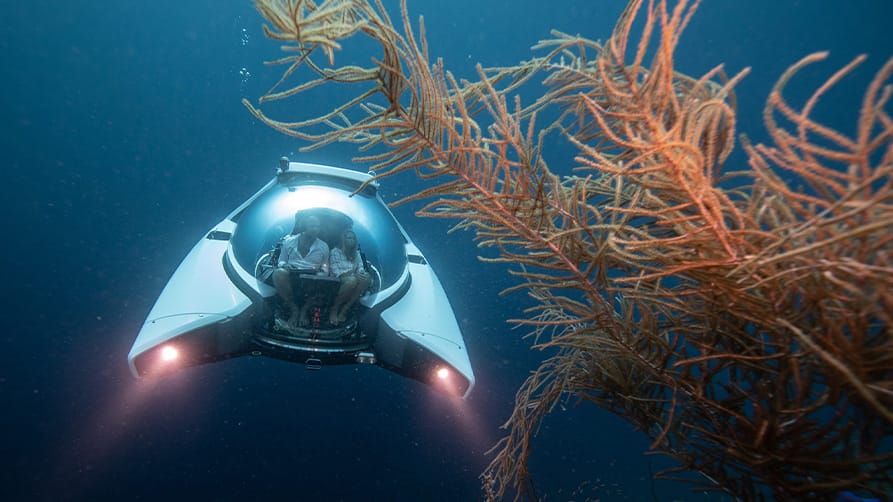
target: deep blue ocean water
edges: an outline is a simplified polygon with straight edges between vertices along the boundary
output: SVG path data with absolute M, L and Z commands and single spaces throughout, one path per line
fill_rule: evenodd
M 279 57 L 276 45 L 263 39 L 260 19 L 249 1 L 58 2 L 1 0 L 0 109 L 2 120 L 3 287 L 0 306 L 0 500 L 480 500 L 480 475 L 513 405 L 515 389 L 546 354 L 535 352 L 504 319 L 521 315 L 524 295 L 497 296 L 511 281 L 500 267 L 479 263 L 470 234 L 445 234 L 450 222 L 415 219 L 412 206 L 394 211 L 439 272 L 464 331 L 478 381 L 472 396 L 462 403 L 375 367 L 335 367 L 312 373 L 297 365 L 269 359 L 243 358 L 192 369 L 155 382 L 136 382 L 127 370 L 126 353 L 154 301 L 182 257 L 205 231 L 271 178 L 279 156 L 346 166 L 356 152 L 341 145 L 301 155 L 298 142 L 255 121 L 239 102 L 243 96 L 255 101 L 280 75 L 261 62 Z M 749 65 L 753 71 L 738 87 L 739 131 L 764 141 L 761 112 L 766 95 L 782 70 L 811 51 L 831 50 L 829 60 L 796 80 L 791 96 L 807 91 L 859 53 L 871 58 L 822 104 L 819 114 L 831 125 L 851 134 L 864 85 L 893 52 L 889 26 L 893 4 L 880 0 L 704 1 L 680 45 L 676 69 L 697 75 L 722 62 L 731 74 Z M 671 482 L 650 482 L 649 472 L 665 464 L 646 455 L 646 438 L 606 412 L 585 407 L 556 410 L 538 435 L 532 471 L 537 493 L 549 500 L 719 500 Z M 610 0 L 516 1 L 458 0 L 450 2 L 407 0 L 412 16 L 424 14 L 431 51 L 459 76 L 473 77 L 473 64 L 507 65 L 530 57 L 529 47 L 554 29 L 604 39 L 624 4 Z M 383 194 L 392 201 L 424 185 L 403 176 L 384 185 Z M 344 98 L 334 90 L 330 99 L 296 106 L 310 114 L 324 111 Z M 549 152 L 558 159 L 573 153 Z

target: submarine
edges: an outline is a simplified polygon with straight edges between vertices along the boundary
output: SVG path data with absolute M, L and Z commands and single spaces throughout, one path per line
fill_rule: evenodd
M 314 369 L 343 364 L 370 364 L 423 383 L 453 396 L 467 397 L 474 386 L 475 378 L 463 336 L 447 296 L 434 269 L 383 201 L 374 175 L 340 167 L 291 161 L 283 156 L 273 179 L 202 236 L 169 279 L 140 329 L 128 355 L 129 368 L 136 378 L 158 377 L 187 368 L 243 356 L 269 357 L 290 361 Z M 277 264 L 278 243 L 298 230 L 295 221 L 311 215 L 319 221 L 319 237 L 333 250 L 346 230 L 352 230 L 360 246 L 363 267 L 371 283 L 339 322 L 330 322 L 330 309 L 339 289 L 339 279 L 324 272 L 289 270 L 290 280 L 309 314 L 305 323 L 290 323 L 281 296 L 270 277 Z

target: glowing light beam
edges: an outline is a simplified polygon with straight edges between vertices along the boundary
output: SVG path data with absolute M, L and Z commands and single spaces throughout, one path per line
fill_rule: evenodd
M 179 355 L 179 351 L 174 347 L 169 345 L 165 345 L 161 350 L 161 355 L 162 361 L 167 362 L 171 362 L 176 360 Z

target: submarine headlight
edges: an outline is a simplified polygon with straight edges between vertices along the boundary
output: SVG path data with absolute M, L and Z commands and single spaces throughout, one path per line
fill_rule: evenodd
M 179 352 L 177 348 L 171 345 L 166 345 L 161 348 L 160 354 L 162 362 L 172 362 L 178 359 L 179 355 Z
M 440 380 L 444 380 L 448 378 L 450 375 L 450 370 L 446 367 L 441 367 L 436 370 L 436 375 Z

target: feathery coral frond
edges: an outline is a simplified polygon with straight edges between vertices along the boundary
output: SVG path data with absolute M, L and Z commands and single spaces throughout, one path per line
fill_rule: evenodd
M 403 200 L 426 200 L 421 216 L 458 218 L 457 228 L 473 230 L 480 245 L 498 249 L 496 261 L 512 264 L 517 284 L 508 291 L 526 290 L 536 302 L 517 322 L 529 328 L 536 347 L 554 352 L 518 391 L 507 434 L 493 449 L 494 459 L 483 478 L 488 497 L 500 498 L 511 488 L 521 494 L 538 426 L 560 401 L 571 397 L 603 407 L 633 423 L 652 439 L 652 448 L 677 460 L 678 466 L 658 474 L 667 478 L 685 470 L 702 473 L 705 487 L 753 500 L 769 489 L 778 501 L 831 496 L 844 489 L 893 493 L 893 454 L 881 442 L 893 432 L 893 157 L 893 122 L 888 115 L 893 59 L 882 68 L 867 89 L 852 138 L 811 118 L 822 97 L 862 62 L 861 56 L 829 77 L 799 109 L 784 98 L 784 90 L 801 69 L 824 59 L 821 53 L 808 56 L 784 73 L 769 97 L 764 115 L 773 146 L 744 143 L 751 170 L 723 173 L 737 133 L 734 88 L 747 71 L 728 77 L 720 65 L 696 79 L 674 69 L 674 50 L 699 1 L 631 0 L 605 43 L 556 32 L 533 48 L 545 54 L 509 67 L 478 68 L 475 82 L 459 79 L 430 57 L 421 21 L 415 34 L 403 0 L 400 27 L 393 24 L 380 1 L 256 0 L 270 37 L 288 42 L 283 79 L 261 102 L 288 98 L 329 83 L 358 84 L 365 90 L 323 116 L 292 122 L 275 121 L 246 101 L 253 115 L 278 130 L 309 141 L 311 149 L 337 141 L 355 143 L 382 177 L 412 170 L 433 185 Z M 382 58 L 367 69 L 348 65 L 325 68 L 313 61 L 319 49 L 332 65 L 341 40 L 359 33 L 381 46 Z M 544 137 L 557 133 L 578 149 L 574 176 L 557 176 L 543 160 Z M 542 96 L 525 105 L 516 95 L 519 88 L 542 84 Z M 277 88 L 306 68 L 314 78 L 279 92 Z

